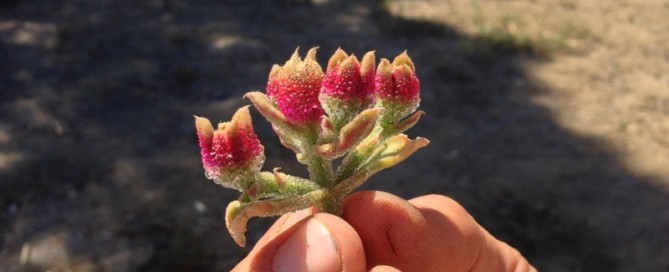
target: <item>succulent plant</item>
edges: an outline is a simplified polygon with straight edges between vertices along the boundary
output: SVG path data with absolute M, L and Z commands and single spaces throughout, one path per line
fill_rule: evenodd
M 314 206 L 323 212 L 338 214 L 343 199 L 377 172 L 392 167 L 429 143 L 427 139 L 419 137 L 413 140 L 403 133 L 418 122 L 423 112 L 418 110 L 420 86 L 413 63 L 405 51 L 391 62 L 382 58 L 375 72 L 375 53 L 367 52 L 360 63 L 355 56 L 338 49 L 330 59 L 325 74 L 315 58 L 317 48 L 312 48 L 302 61 L 297 50 L 283 66 L 274 65 L 270 73 L 265 93 L 254 91 L 245 95 L 253 105 L 272 125 L 282 144 L 294 152 L 298 161 L 306 166 L 309 172 L 308 179 L 283 173 L 276 167 L 271 172 L 261 171 L 264 160 L 263 147 L 253 129 L 248 106 L 238 109 L 229 122 L 220 123 L 215 130 L 208 119 L 195 116 L 195 123 L 206 177 L 225 187 L 238 190 L 243 194 L 236 200 L 231 202 L 226 209 L 226 225 L 233 239 L 242 247 L 246 244 L 245 236 L 247 221 L 253 217 L 275 216 Z M 337 169 L 333 169 L 333 160 L 344 157 Z

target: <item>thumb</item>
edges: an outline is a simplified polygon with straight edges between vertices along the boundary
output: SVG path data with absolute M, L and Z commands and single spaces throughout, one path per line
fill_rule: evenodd
M 319 213 L 305 218 L 295 223 L 291 226 L 283 226 L 283 231 L 267 242 L 256 246 L 262 248 L 254 248 L 250 254 L 234 271 L 293 271 L 297 272 L 304 271 L 364 271 L 366 267 L 365 256 L 360 237 L 350 225 L 338 217 L 329 214 Z M 287 222 L 292 221 L 288 218 Z

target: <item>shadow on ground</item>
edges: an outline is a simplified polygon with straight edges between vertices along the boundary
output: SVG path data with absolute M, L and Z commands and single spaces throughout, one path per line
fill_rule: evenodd
M 237 195 L 206 181 L 201 170 L 191 114 L 224 120 L 243 103 L 242 93 L 263 88 L 271 63 L 282 63 L 296 47 L 320 46 L 320 63 L 339 46 L 360 56 L 369 49 L 389 58 L 408 48 L 422 81 L 422 108 L 429 114 L 409 134 L 428 137 L 433 143 L 403 164 L 376 177 L 366 188 L 382 189 L 408 198 L 428 193 L 446 194 L 461 202 L 492 233 L 517 248 L 542 271 L 660 271 L 669 269 L 669 217 L 667 192 L 653 186 L 657 181 L 632 175 L 618 160 L 617 155 L 599 141 L 570 134 L 556 123 L 548 110 L 532 102 L 535 96 L 551 91 L 550 82 L 534 82 L 525 70 L 533 63 L 550 61 L 550 56 L 533 54 L 533 49 L 463 35 L 447 26 L 392 17 L 377 1 L 313 4 L 302 1 L 199 1 L 159 0 L 120 5 L 113 1 L 8 2 L 0 12 L 0 100 L 0 229 L 3 233 L 0 262 L 3 272 L 65 267 L 83 270 L 110 269 L 149 271 L 228 271 L 249 249 L 239 249 L 229 238 L 222 221 L 225 205 Z M 268 156 L 265 168 L 280 166 L 287 172 L 300 172 L 292 154 L 282 148 L 263 119 L 256 114 L 254 119 Z M 272 220 L 253 219 L 248 236 L 255 242 Z

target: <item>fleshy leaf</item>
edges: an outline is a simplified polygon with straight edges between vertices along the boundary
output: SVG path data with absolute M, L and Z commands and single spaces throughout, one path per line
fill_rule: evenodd
M 238 201 L 231 202 L 226 209 L 226 226 L 234 241 L 243 248 L 246 244 L 245 233 L 247 229 L 248 220 L 253 217 L 266 217 L 280 215 L 288 212 L 292 212 L 307 208 L 311 206 L 320 206 L 324 199 L 332 196 L 323 190 L 316 190 L 303 195 L 293 197 L 278 199 L 262 200 L 246 203 L 242 203 Z
M 385 128 L 383 132 L 383 136 L 388 136 L 397 134 L 402 133 L 406 131 L 415 125 L 425 113 L 424 111 L 417 111 L 413 113 L 413 114 L 397 123 Z
M 404 160 L 417 150 L 429 144 L 429 140 L 419 137 L 414 140 L 410 140 L 405 134 L 400 134 L 387 139 L 384 143 L 380 145 L 370 159 L 362 166 L 372 172 L 377 172 L 395 165 Z
M 290 132 L 286 132 L 278 127 L 272 123 L 272 127 L 275 133 L 279 138 L 281 144 L 292 151 L 297 154 L 299 154 L 302 152 L 300 150 L 299 139 L 296 139 L 293 135 L 295 134 L 290 130 L 286 130 Z
M 244 234 L 246 231 L 246 226 L 249 216 L 243 217 L 239 216 L 242 211 L 242 206 L 241 202 L 237 201 L 233 201 L 227 206 L 226 211 L 225 219 L 227 228 L 233 239 L 236 243 L 242 247 L 245 247 L 246 241 Z
M 269 122 L 278 127 L 282 129 L 289 129 L 293 130 L 296 129 L 294 124 L 290 123 L 283 113 L 282 113 L 277 109 L 266 95 L 257 91 L 245 93 L 244 98 L 249 99 L 254 106 Z
M 300 133 L 300 128 L 296 125 L 292 123 L 276 108 L 265 94 L 256 91 L 247 93 L 244 97 L 250 100 L 256 109 L 271 123 L 274 130 L 283 145 L 296 153 L 299 153 L 299 144 L 296 142 L 295 135 Z
M 322 156 L 331 159 L 339 157 L 347 153 L 369 135 L 372 131 L 378 119 L 380 114 L 384 110 L 381 108 L 373 108 L 365 110 L 359 114 L 350 122 L 341 129 L 339 136 L 334 142 L 322 145 L 317 148 L 317 152 Z

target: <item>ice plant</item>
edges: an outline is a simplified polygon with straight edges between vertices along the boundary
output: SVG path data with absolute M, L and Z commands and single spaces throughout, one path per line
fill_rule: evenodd
M 253 216 L 273 216 L 314 206 L 321 211 L 338 214 L 342 200 L 374 174 L 397 164 L 428 143 L 424 138 L 409 139 L 403 132 L 415 125 L 423 113 L 416 111 L 419 101 L 419 83 L 413 62 L 405 52 L 396 57 L 392 63 L 383 58 L 376 70 L 373 51 L 365 54 L 361 62 L 353 55 L 348 55 L 340 49 L 331 57 L 325 74 L 315 59 L 316 48 L 310 50 L 303 61 L 297 52 L 282 66 L 274 65 L 270 73 L 265 93 L 254 91 L 245 95 L 259 112 L 271 123 L 282 144 L 294 152 L 299 162 L 305 165 L 309 171 L 309 178 L 303 178 L 283 173 L 276 167 L 270 172 L 261 171 L 264 159 L 263 148 L 253 129 L 248 107 L 242 107 L 233 116 L 231 121 L 219 124 L 216 130 L 206 118 L 194 117 L 206 177 L 223 186 L 243 192 L 238 200 L 231 202 L 226 209 L 226 224 L 233 239 L 241 246 L 245 246 L 246 223 Z M 335 172 L 332 161 L 343 156 L 343 160 Z

